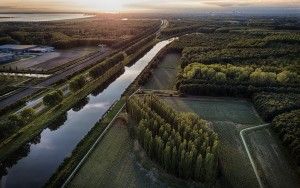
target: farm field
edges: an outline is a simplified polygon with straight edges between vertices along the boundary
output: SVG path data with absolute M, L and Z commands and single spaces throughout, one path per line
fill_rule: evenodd
M 293 160 L 290 159 L 287 155 L 287 153 L 281 142 L 278 139 L 278 135 L 274 134 L 275 133 L 269 127 L 265 128 L 251 131 L 246 135 L 247 142 L 250 147 L 253 158 L 254 157 L 257 167 L 262 174 L 262 179 L 266 187 L 284 187 L 295 188 L 300 186 L 300 178 L 295 169 L 296 164 L 291 164 Z
M 126 125 L 125 127 L 122 122 L 117 120 L 109 131 L 98 145 L 78 172 L 70 183 L 68 187 L 167 187 L 157 180 L 157 175 L 151 171 L 147 171 L 140 166 L 137 162 L 134 156 L 133 149 L 133 140 L 129 136 Z
M 220 156 L 221 167 L 224 180 L 222 180 L 222 185 L 227 185 L 224 187 L 259 187 L 253 170 L 239 135 L 239 133 L 242 129 L 257 125 L 264 123 L 257 114 L 250 102 L 241 99 L 225 98 L 211 98 L 207 97 L 193 98 L 178 98 L 174 97 L 170 98 L 168 97 L 164 98 L 171 106 L 180 111 L 188 111 L 197 113 L 202 118 L 213 122 L 213 128 L 219 135 L 221 141 Z
M 146 89 L 163 90 L 172 90 L 174 87 L 176 83 L 176 76 L 178 72 L 180 64 L 180 54 L 174 53 L 168 53 L 159 64 L 158 67 L 153 70 L 153 74 L 147 83 L 143 86 L 145 90 Z
M 3 65 L 1 68 L 3 70 L 10 70 L 8 69 L 17 70 L 28 70 L 28 69 L 36 71 L 48 71 L 52 69 L 56 68 L 81 57 L 101 49 L 98 47 L 76 47 L 76 48 L 61 50 L 56 50 L 55 52 L 51 52 L 43 54 L 39 56 L 34 57 L 27 59 L 21 60 Z

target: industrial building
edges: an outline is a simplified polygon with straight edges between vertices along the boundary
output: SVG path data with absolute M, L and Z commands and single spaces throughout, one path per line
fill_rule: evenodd
M 14 54 L 8 53 L 0 53 L 0 64 L 3 63 L 5 63 L 13 60 L 14 58 Z
M 0 48 L 0 52 L 9 53 L 14 53 L 18 54 L 27 53 L 45 53 L 54 51 L 54 49 L 55 48 L 46 46 L 28 45 L 21 45 L 7 44 L 5 45 L 1 45 Z

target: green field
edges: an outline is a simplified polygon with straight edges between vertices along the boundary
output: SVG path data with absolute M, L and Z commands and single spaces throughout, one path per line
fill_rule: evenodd
M 249 127 L 264 123 L 257 114 L 250 102 L 241 99 L 223 98 L 211 98 L 207 97 L 195 98 L 179 98 L 173 97 L 171 98 L 164 98 L 171 106 L 180 111 L 189 111 L 197 113 L 203 118 L 213 122 L 213 129 L 220 135 L 221 143 L 220 151 L 221 149 L 220 159 L 223 177 L 221 183 L 223 187 L 259 187 L 251 165 L 243 146 L 239 134 L 240 130 Z
M 129 136 L 127 129 L 122 123 L 117 121 L 115 124 L 105 136 L 101 142 L 98 145 L 85 163 L 77 173 L 69 185 L 69 187 L 165 187 L 157 178 L 157 173 L 153 171 L 149 171 L 142 168 L 136 160 L 133 151 L 133 140 Z
M 153 74 L 149 80 L 144 86 L 144 89 L 164 90 L 173 90 L 176 83 L 176 76 L 180 67 L 179 68 L 180 62 L 180 54 L 174 53 L 169 53 L 165 55 L 165 56 L 159 64 L 158 67 L 153 70 Z
M 262 180 L 266 187 L 290 187 L 288 188 L 296 187 L 300 187 L 300 180 L 299 171 L 297 175 L 297 166 L 295 162 L 284 147 L 276 134 L 272 131 L 270 127 L 266 127 L 261 129 L 250 131 L 246 136 L 247 142 L 250 148 L 250 151 L 255 161 L 255 163 L 261 174 Z

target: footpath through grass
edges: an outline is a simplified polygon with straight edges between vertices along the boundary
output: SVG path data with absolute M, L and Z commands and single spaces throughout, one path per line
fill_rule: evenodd
M 187 111 L 194 112 L 203 118 L 213 122 L 212 128 L 219 134 L 221 142 L 220 151 L 220 160 L 222 171 L 222 176 L 221 183 L 222 187 L 251 187 L 255 188 L 259 186 L 250 162 L 248 158 L 239 135 L 240 131 L 245 128 L 258 125 L 264 123 L 257 114 L 252 104 L 246 100 L 227 98 L 212 98 L 208 97 L 192 98 L 185 98 L 171 97 L 169 98 L 164 98 L 171 106 L 180 111 Z

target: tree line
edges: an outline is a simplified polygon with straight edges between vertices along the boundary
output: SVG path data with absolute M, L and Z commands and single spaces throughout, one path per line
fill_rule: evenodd
M 89 73 L 90 76 L 95 79 L 96 78 L 102 75 L 108 70 L 112 67 L 116 65 L 122 61 L 124 60 L 124 55 L 122 53 L 118 53 L 118 54 L 101 63 L 90 70 Z
M 193 179 L 202 182 L 214 182 L 216 178 L 218 166 L 219 140 L 217 134 L 210 129 L 207 122 L 201 119 L 197 115 L 190 113 L 178 113 L 154 95 L 146 95 L 142 96 L 134 96 L 126 102 L 127 111 L 130 115 L 138 124 L 135 128 L 135 134 L 140 144 L 145 150 L 148 156 L 159 164 L 168 172 L 178 177 L 185 179 Z
M 208 65 L 199 63 L 192 63 L 185 67 L 182 72 L 182 79 L 197 79 L 206 81 L 212 83 L 228 83 L 238 85 L 238 84 L 260 86 L 291 86 L 291 87 L 300 85 L 300 78 L 296 72 L 285 70 L 264 70 L 260 68 L 255 68 L 252 66 L 237 66 L 229 64 L 225 65 L 219 64 L 212 64 Z
M 252 100 L 256 108 L 259 113 L 265 120 L 270 121 L 276 116 L 281 114 L 285 112 L 288 112 L 293 110 L 300 109 L 300 94 L 290 93 L 272 93 L 262 92 L 260 93 L 256 93 L 252 96 Z
M 125 51 L 126 54 L 129 55 L 130 55 L 137 52 L 138 51 L 146 45 L 152 41 L 157 37 L 155 36 L 157 35 L 153 34 L 137 43 L 131 46 L 127 49 Z
M 204 53 L 194 54 L 193 52 L 185 51 L 184 50 L 185 54 L 182 54 L 185 58 L 183 62 L 184 65 L 188 65 L 190 63 L 201 63 L 210 64 L 219 63 L 223 64 L 232 63 L 238 64 L 236 63 L 241 63 L 245 60 L 254 59 L 258 59 L 258 58 L 262 59 L 266 58 L 271 57 L 275 58 L 293 54 L 295 55 L 299 54 L 299 49 L 294 47 L 295 46 L 287 46 L 284 48 L 276 48 L 272 47 L 266 48 L 223 48 L 218 50 L 210 51 Z
M 155 27 L 159 27 L 161 21 L 155 20 L 129 20 L 125 21 L 118 19 L 111 19 L 96 17 L 96 18 L 80 20 L 81 19 L 55 22 L 39 23 L 40 22 L 12 23 L 6 22 L 1 25 L 0 32 L 0 41 L 11 43 L 46 45 L 52 45 L 58 48 L 68 48 L 78 46 L 95 46 L 101 44 L 113 45 L 117 44 L 122 45 L 133 39 L 141 33 Z
M 180 92 L 180 93 L 185 94 L 194 95 L 215 96 L 223 96 L 238 97 L 242 97 L 251 98 L 254 93 L 261 92 L 266 92 L 285 93 L 289 92 L 296 93 L 300 93 L 300 89 L 298 88 L 292 88 L 281 86 L 283 87 L 274 87 L 270 86 L 258 87 L 250 85 L 249 86 L 245 85 L 236 85 L 226 84 L 228 83 L 220 84 L 208 83 L 198 82 L 196 79 L 196 82 L 191 81 L 185 82 L 177 83 L 177 87 Z

